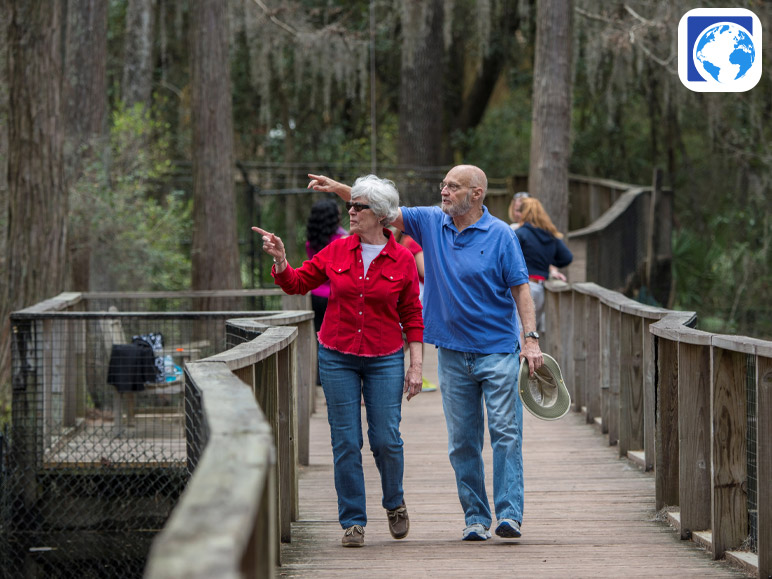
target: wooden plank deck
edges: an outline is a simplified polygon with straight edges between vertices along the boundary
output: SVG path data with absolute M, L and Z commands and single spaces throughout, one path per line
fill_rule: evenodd
M 748 577 L 744 573 L 722 561 L 716 563 L 696 544 L 679 540 L 677 532 L 656 518 L 654 476 L 617 457 L 617 447 L 608 447 L 607 438 L 586 423 L 583 415 L 572 413 L 557 422 L 542 422 L 524 413 L 525 508 L 522 539 L 513 540 L 492 539 L 484 543 L 460 541 L 464 523 L 447 454 L 447 438 L 439 391 L 422 394 L 403 406 L 402 432 L 405 445 L 405 497 L 411 521 L 410 536 L 399 542 L 389 536 L 385 513 L 381 507 L 379 478 L 365 438 L 364 458 L 369 518 L 363 549 L 342 548 L 342 531 L 338 523 L 331 451 L 323 395 L 317 396 L 317 412 L 312 416 L 310 466 L 301 468 L 299 520 L 292 525 L 292 544 L 283 544 L 280 577 L 486 577 Z M 435 349 L 426 345 L 425 375 L 437 382 Z M 486 440 L 486 474 L 491 483 L 490 447 Z
M 146 414 L 139 410 L 131 426 L 127 425 L 118 430 L 111 419 L 107 421 L 89 421 L 58 440 L 44 452 L 43 467 L 47 469 L 110 467 L 133 468 L 162 468 L 185 465 L 187 457 L 184 424 L 184 419 L 181 413 L 175 412 L 164 414 Z

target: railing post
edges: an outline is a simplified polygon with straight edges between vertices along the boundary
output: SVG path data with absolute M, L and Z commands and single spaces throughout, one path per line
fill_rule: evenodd
M 587 423 L 593 423 L 596 417 L 601 417 L 601 348 L 600 301 L 596 296 L 585 295 L 585 321 L 586 342 L 585 389 L 587 413 Z
M 234 375 L 235 375 L 246 384 L 247 384 L 256 396 L 256 386 L 255 365 L 250 365 L 243 368 L 233 370 Z
M 610 380 L 611 372 L 610 368 L 611 362 L 611 326 L 610 322 L 612 314 L 612 309 L 608 306 L 602 303 L 599 305 L 600 327 L 600 367 L 601 371 L 600 378 L 600 392 L 601 430 L 603 434 L 608 434 L 611 411 Z
M 643 358 L 642 362 L 643 412 L 643 435 L 645 470 L 649 471 L 653 469 L 656 461 L 656 445 L 655 441 L 656 433 L 656 358 L 655 352 L 656 346 L 656 337 L 650 332 L 651 320 L 643 318 L 642 336 Z
M 759 577 L 772 577 L 772 357 L 764 357 L 759 355 L 756 359 L 757 373 L 757 452 L 758 459 L 757 472 L 758 489 L 757 493 L 758 515 L 758 540 L 757 544 Z
M 276 530 L 281 542 L 290 542 L 291 538 L 290 526 L 291 522 L 291 504 L 290 500 L 292 484 L 288 477 L 290 473 L 288 466 L 289 452 L 287 441 L 286 425 L 280 416 L 280 389 L 278 385 L 278 356 L 274 354 L 259 362 L 255 370 L 257 386 L 256 395 L 259 403 L 274 434 L 274 443 L 277 450 L 276 473 L 276 496 L 279 507 Z M 277 559 L 280 554 L 277 547 Z
M 309 430 L 310 418 L 314 410 L 315 404 L 317 361 L 317 342 L 312 318 L 297 325 L 298 329 L 297 350 L 297 393 L 298 399 L 297 410 L 300 418 L 298 422 L 298 460 L 301 465 L 309 465 Z
M 281 507 L 282 520 L 296 521 L 298 517 L 298 496 L 297 457 L 298 443 L 296 435 L 298 419 L 296 403 L 297 395 L 297 375 L 294 363 L 297 350 L 297 339 L 287 348 L 278 352 L 278 374 L 277 378 L 279 409 L 279 426 L 282 432 L 280 439 L 282 445 L 277 447 L 279 451 L 279 457 L 278 461 L 282 470 L 286 475 L 282 477 L 284 497 Z M 291 537 L 288 524 L 286 542 L 291 542 Z
M 574 290 L 570 293 L 573 297 L 573 312 L 572 316 L 573 326 L 572 330 L 573 340 L 573 370 L 572 374 L 573 390 L 573 409 L 577 412 L 581 412 L 583 408 L 587 406 L 586 397 L 587 385 L 585 380 L 586 376 L 586 340 L 587 328 L 585 316 L 585 295 Z
M 560 325 L 560 329 L 559 333 L 561 346 L 560 351 L 562 357 L 561 362 L 564 377 L 571 377 L 566 385 L 574 401 L 576 397 L 576 385 L 573 379 L 574 375 L 573 344 L 573 312 L 572 308 L 573 296 L 574 291 L 565 291 L 559 293 Z
M 642 372 L 642 318 L 634 314 L 621 312 L 620 369 L 619 424 L 619 456 L 626 456 L 628 451 L 643 449 L 643 426 L 644 420 L 643 409 Z
M 656 337 L 657 343 L 656 351 L 657 357 L 657 416 L 656 443 L 655 498 L 657 511 L 669 506 L 679 505 L 679 435 L 678 431 L 679 417 L 678 397 L 679 393 L 678 376 L 678 342 L 670 339 Z
M 271 578 L 276 576 L 277 560 L 277 555 L 280 551 L 280 542 L 276 540 L 275 530 L 277 525 L 276 502 L 276 466 L 275 462 L 270 468 L 270 473 L 267 477 L 259 500 L 258 511 L 255 518 L 255 526 L 250 541 L 250 547 L 241 563 L 241 569 L 245 577 L 253 579 Z
M 570 311 L 567 309 L 571 302 L 565 302 L 563 296 L 571 291 L 568 283 L 556 281 L 546 281 L 545 286 L 545 310 L 546 340 L 541 346 L 542 351 L 548 353 L 558 361 L 563 371 L 564 378 L 569 378 L 567 371 L 567 361 L 563 345 L 567 338 L 563 333 L 566 327 L 565 317 L 570 320 Z
M 712 546 L 714 559 L 722 558 L 725 551 L 739 547 L 747 536 L 748 526 L 747 495 L 747 458 L 746 454 L 747 418 L 746 378 L 747 370 L 746 353 L 726 350 L 720 347 L 713 347 L 712 446 L 713 471 L 712 484 L 713 505 L 712 522 Z
M 711 524 L 711 401 L 710 348 L 708 344 L 700 345 L 681 343 L 679 347 L 678 364 L 678 409 L 679 431 L 679 496 L 681 527 L 681 538 L 686 539 L 691 538 L 691 532 L 709 529 Z
M 609 308 L 609 342 L 608 346 L 609 362 L 608 366 L 609 372 L 609 397 L 608 430 L 609 445 L 614 445 L 619 442 L 620 377 L 621 323 L 621 312 L 615 309 Z

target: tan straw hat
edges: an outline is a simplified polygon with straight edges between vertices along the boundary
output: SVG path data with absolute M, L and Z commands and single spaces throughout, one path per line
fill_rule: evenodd
M 527 359 L 523 358 L 520 367 L 518 380 L 520 397 L 526 409 L 539 419 L 546 420 L 557 420 L 567 413 L 571 405 L 571 398 L 563 379 L 560 368 L 556 360 L 548 354 L 543 354 L 544 364 L 534 373 L 534 377 L 530 377 Z

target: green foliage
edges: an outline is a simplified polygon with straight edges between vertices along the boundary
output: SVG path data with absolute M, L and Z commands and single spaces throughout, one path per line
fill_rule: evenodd
M 674 190 L 673 270 L 676 292 L 675 308 L 697 311 L 700 329 L 772 338 L 772 312 L 767 304 L 772 277 L 772 230 L 768 216 L 772 211 L 768 191 L 772 181 L 772 164 L 767 145 L 772 137 L 768 97 L 772 82 L 764 76 L 757 87 L 746 93 L 692 93 L 679 83 L 672 54 L 677 27 L 671 16 L 687 11 L 687 5 L 636 1 L 603 5 L 589 0 L 577 3 L 581 11 L 576 23 L 578 36 L 574 95 L 572 172 L 631 183 L 649 184 L 654 166 L 665 169 L 665 186 Z M 757 6 L 761 22 L 768 22 L 772 13 Z M 645 27 L 633 13 L 646 18 Z
M 453 144 L 454 149 L 468 151 L 467 158 L 468 162 L 484 168 L 490 177 L 505 177 L 517 174 L 527 174 L 529 168 L 531 115 L 530 98 L 521 91 L 515 93 L 502 104 L 488 111 L 481 124 L 467 135 L 456 134 Z
M 678 292 L 676 308 L 687 310 L 702 310 L 705 306 L 710 294 L 705 289 L 711 287 L 720 280 L 717 264 L 721 255 L 720 247 L 712 243 L 707 244 L 692 230 L 683 228 L 676 231 L 673 236 L 672 246 L 673 256 L 673 276 Z
M 576 3 L 571 173 L 646 185 L 650 182 L 654 166 L 666 169 L 665 186 L 673 188 L 676 231 L 673 240 L 676 307 L 695 310 L 711 327 L 772 336 L 768 299 L 772 277 L 769 186 L 772 181 L 772 158 L 768 153 L 772 124 L 768 97 L 772 82 L 767 76 L 748 94 L 692 94 L 679 84 L 673 63 L 659 64 L 669 58 L 676 28 L 669 19 L 687 5 L 682 2 L 653 3 L 646 0 L 600 3 L 588 0 Z M 156 33 L 165 32 L 154 76 L 155 107 L 152 116 L 120 110 L 120 97 L 126 2 L 110 0 L 108 52 L 109 101 L 115 110 L 111 146 L 87 170 L 73 198 L 73 228 L 84 228 L 98 258 L 100 288 L 119 289 L 187 287 L 189 270 L 190 206 L 181 193 L 170 193 L 169 157 L 189 159 L 189 70 L 185 3 L 163 2 Z M 254 2 L 236 3 L 231 52 L 236 159 L 244 161 L 319 168 L 369 165 L 371 152 L 369 81 L 364 70 L 349 77 L 351 85 L 336 79 L 337 66 L 352 62 L 348 51 L 326 51 L 339 35 L 354 46 L 369 35 L 369 2 L 300 0 L 274 4 L 273 16 L 301 34 L 286 34 Z M 492 180 L 528 171 L 529 164 L 535 3 L 496 2 L 486 46 L 505 57 L 506 67 L 481 123 L 473 129 L 446 134 L 445 149 L 485 169 Z M 397 158 L 402 37 L 399 4 L 375 3 L 377 161 L 380 172 L 389 177 Z M 437 91 L 437 105 L 445 107 L 447 125 L 451 127 L 474 69 L 474 55 L 481 55 L 479 2 L 455 0 L 450 44 L 443 65 L 446 81 Z M 296 238 L 301 261 L 304 232 L 301 208 L 294 230 L 287 232 L 283 206 L 277 197 L 261 199 L 261 226 Z M 268 189 L 304 184 L 290 171 L 256 175 L 254 185 Z M 267 286 L 273 285 L 266 262 L 257 274 Z M 504 24 L 505 17 L 521 19 L 515 35 Z M 769 9 L 756 6 L 765 28 L 770 20 Z M 252 274 L 246 256 L 243 277 L 248 288 Z M 241 248 L 250 247 L 244 232 Z M 239 228 L 249 225 L 242 214 Z M 271 57 L 261 61 L 261 48 Z
M 156 121 L 139 105 L 129 110 L 120 107 L 113 113 L 109 147 L 105 148 L 101 157 L 93 157 L 71 192 L 71 211 L 70 230 L 75 239 L 84 239 L 89 245 L 92 257 L 92 288 L 113 290 L 171 290 L 188 288 L 190 283 L 190 267 L 189 252 L 182 244 L 191 237 L 191 204 L 181 191 L 167 191 L 164 182 L 169 176 L 171 165 L 166 155 L 167 143 L 165 136 L 166 127 Z

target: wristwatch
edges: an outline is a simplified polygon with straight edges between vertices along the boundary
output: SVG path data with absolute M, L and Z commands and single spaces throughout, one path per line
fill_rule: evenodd
M 531 331 L 524 334 L 524 338 L 533 338 L 538 341 L 540 337 L 539 333 L 535 331 Z

